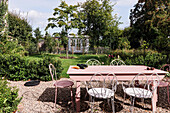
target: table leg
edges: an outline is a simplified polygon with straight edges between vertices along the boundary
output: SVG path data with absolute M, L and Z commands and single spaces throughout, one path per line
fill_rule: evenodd
M 157 96 L 157 88 L 156 88 L 153 93 L 152 104 L 152 111 L 155 112 L 156 110 L 156 105 L 158 97 Z M 155 85 L 157 84 L 153 83 L 153 88 L 157 87 Z
M 76 111 L 79 112 L 80 112 L 80 81 L 76 81 Z

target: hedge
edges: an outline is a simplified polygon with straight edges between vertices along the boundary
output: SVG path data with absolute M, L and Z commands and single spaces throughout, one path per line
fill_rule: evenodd
M 49 67 L 48 67 L 51 62 L 56 68 L 57 76 L 60 77 L 60 75 L 63 69 L 61 66 L 61 61 L 59 60 L 56 61 L 54 58 L 46 57 L 41 58 L 43 59 L 36 61 L 38 60 L 27 60 L 22 57 L 18 55 L 11 55 L 7 54 L 5 55 L 0 55 L 0 76 L 3 77 L 4 77 L 9 80 L 19 81 L 20 80 L 29 80 L 27 79 L 36 80 L 40 80 L 47 81 L 51 80 L 51 76 L 49 72 Z
M 141 50 L 117 50 L 105 56 L 98 58 L 100 62 L 104 62 L 106 66 L 107 65 L 110 65 L 110 63 L 113 59 L 117 59 L 119 55 L 119 59 L 122 59 L 125 63 L 127 65 L 144 65 L 152 67 L 159 68 L 163 65 L 168 63 L 167 60 L 167 55 L 163 55 L 162 53 L 159 53 L 155 51 L 151 51 L 149 50 L 145 52 Z

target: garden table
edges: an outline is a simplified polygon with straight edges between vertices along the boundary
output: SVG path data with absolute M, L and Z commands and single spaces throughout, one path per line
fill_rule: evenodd
M 71 68 L 74 66 L 70 66 L 67 72 L 68 75 L 69 73 L 70 79 L 77 81 L 76 82 L 76 89 L 77 87 L 76 94 L 76 111 L 79 112 L 80 110 L 80 82 L 83 81 L 89 81 L 91 77 L 92 76 L 96 73 L 98 72 L 102 72 L 102 74 L 107 74 L 107 72 L 111 72 L 115 74 L 118 80 L 131 80 L 139 73 L 144 73 L 146 75 L 150 75 L 155 72 L 156 73 L 159 75 L 160 80 L 162 80 L 164 77 L 167 72 L 168 74 L 168 72 L 157 69 L 151 70 L 147 70 L 147 66 L 139 65 L 135 65 L 117 66 L 109 66 L 104 65 L 100 66 L 88 66 L 87 68 L 83 69 L 75 69 Z M 153 101 L 152 111 L 156 111 L 157 94 L 157 90 L 154 91 L 152 102 Z M 155 85 L 154 83 L 153 85 Z

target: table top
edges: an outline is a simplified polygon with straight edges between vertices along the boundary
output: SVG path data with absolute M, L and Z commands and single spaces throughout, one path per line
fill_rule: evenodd
M 118 66 L 103 65 L 101 66 L 88 66 L 87 68 L 83 69 L 77 69 L 71 68 L 74 66 L 70 66 L 67 72 L 67 74 L 71 75 L 90 74 L 94 74 L 98 72 L 102 72 L 102 74 L 106 74 L 104 73 L 108 74 L 106 73 L 111 72 L 115 74 L 136 74 L 140 73 L 151 74 L 151 73 L 164 74 L 168 73 L 168 72 L 160 70 L 161 69 L 147 70 L 147 67 L 149 66 L 139 65 L 134 65 Z

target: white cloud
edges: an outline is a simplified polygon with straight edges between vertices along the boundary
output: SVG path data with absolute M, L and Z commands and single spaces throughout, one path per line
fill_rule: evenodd
M 135 5 L 138 1 L 139 0 L 111 0 L 112 3 L 115 3 L 116 1 L 116 5 L 121 6 L 131 6 Z
M 77 5 L 77 3 L 82 3 L 86 1 L 87 0 L 65 0 L 66 3 L 70 5 Z

